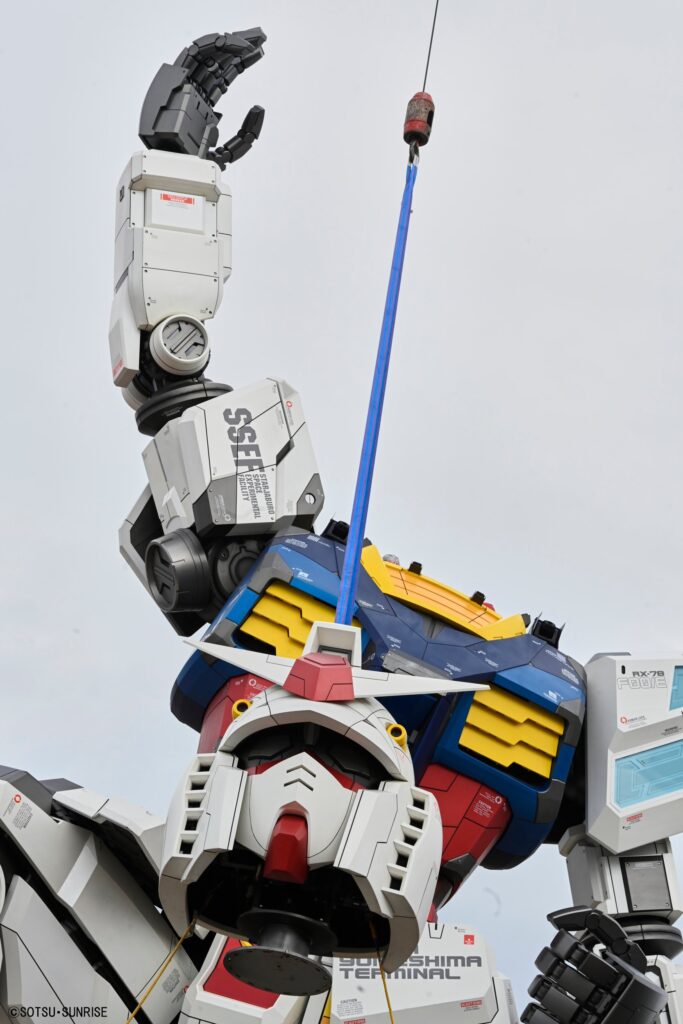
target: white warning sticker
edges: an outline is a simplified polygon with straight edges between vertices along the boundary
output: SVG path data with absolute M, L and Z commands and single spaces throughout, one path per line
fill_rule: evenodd
M 361 1001 L 355 998 L 348 998 L 339 1001 L 336 1008 L 336 1016 L 345 1021 L 345 1024 L 364 1024 L 365 1018 L 362 1016 L 364 1012 L 364 1007 Z

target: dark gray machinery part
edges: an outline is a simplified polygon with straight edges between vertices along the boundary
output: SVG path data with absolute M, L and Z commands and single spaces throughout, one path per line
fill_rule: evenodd
M 535 962 L 540 973 L 529 986 L 529 993 L 536 1001 L 529 1004 L 520 1016 L 523 1024 L 654 1024 L 667 1004 L 667 993 L 646 976 L 647 961 L 644 952 L 626 934 L 619 922 L 603 913 L 586 907 L 573 907 L 548 915 L 548 919 L 558 931 L 550 946 L 545 948 Z M 597 943 L 605 946 L 602 956 L 596 955 L 592 950 Z
M 165 64 L 161 66 L 150 86 L 142 106 L 139 131 L 140 138 L 147 147 L 193 155 L 213 160 L 222 168 L 242 157 L 260 135 L 264 117 L 264 109 L 257 106 L 251 108 L 238 132 L 224 145 L 218 147 L 218 124 L 222 116 L 214 110 L 215 105 L 237 76 L 261 58 L 266 35 L 259 27 L 235 33 L 209 34 L 196 40 L 179 55 L 173 65 Z
M 220 594 L 223 601 L 227 598 L 246 575 L 258 558 L 263 547 L 263 542 L 256 538 L 250 538 L 242 540 L 221 541 L 214 545 L 209 552 L 209 557 L 214 583 Z
M 231 386 L 208 380 L 202 377 L 188 381 L 171 380 L 171 375 L 160 371 L 159 375 L 165 385 L 159 390 L 152 392 L 145 402 L 136 410 L 136 421 L 139 431 L 146 436 L 154 436 L 167 422 L 178 417 L 187 409 L 233 390 Z
M 260 908 L 242 914 L 238 922 L 239 929 L 247 934 L 253 945 L 234 949 L 227 953 L 223 962 L 227 970 L 241 981 L 278 994 L 298 996 L 320 994 L 331 989 L 332 977 L 330 971 L 320 962 L 310 959 L 311 955 L 330 955 L 336 944 L 336 935 L 323 923 L 297 914 Z
M 145 555 L 145 564 L 149 589 L 157 605 L 165 612 L 198 611 L 205 607 L 211 599 L 211 574 L 208 559 L 201 542 L 190 529 L 181 529 L 150 542 Z
M 163 536 L 163 529 L 157 513 L 152 494 L 139 510 L 137 516 L 130 524 L 130 542 L 143 564 L 148 546 L 151 541 Z M 165 613 L 165 616 L 178 634 L 182 636 L 190 636 L 205 624 L 205 619 L 193 612 Z
M 619 860 L 629 912 L 617 915 L 617 919 L 628 937 L 635 942 L 647 956 L 664 956 L 672 960 L 683 952 L 683 936 L 678 928 L 669 923 L 673 902 L 663 855 L 659 854 L 625 856 Z
M 146 548 L 144 559 L 148 588 L 155 602 L 181 634 L 188 635 L 182 628 L 187 617 L 191 633 L 207 622 L 212 621 L 236 586 L 251 568 L 262 550 L 263 542 L 256 538 L 231 541 L 219 540 L 208 549 L 191 529 L 180 529 L 168 535 L 152 538 Z

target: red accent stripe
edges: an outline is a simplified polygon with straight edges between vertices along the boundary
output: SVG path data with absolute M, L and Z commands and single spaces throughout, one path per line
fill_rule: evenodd
M 308 875 L 308 821 L 299 815 L 283 814 L 277 821 L 270 839 L 263 875 L 265 878 L 298 884 L 306 883 Z
M 238 1002 L 264 1009 L 270 1009 L 279 998 L 277 994 L 258 989 L 241 981 L 227 971 L 223 963 L 224 956 L 227 952 L 240 946 L 240 942 L 230 937 L 224 945 L 215 968 L 202 987 L 205 992 L 232 999 Z

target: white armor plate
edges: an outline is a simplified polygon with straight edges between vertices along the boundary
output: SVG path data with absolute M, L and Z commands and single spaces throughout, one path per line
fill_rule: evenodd
M 587 834 L 615 854 L 661 840 L 683 831 L 683 657 L 634 657 L 626 655 L 601 655 L 587 665 L 588 696 L 587 715 Z

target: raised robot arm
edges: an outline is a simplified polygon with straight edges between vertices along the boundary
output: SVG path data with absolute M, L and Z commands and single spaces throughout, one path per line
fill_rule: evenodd
M 586 734 L 584 821 L 568 829 L 560 842 L 560 852 L 565 856 L 575 908 L 549 916 L 559 933 L 535 962 L 541 972 L 528 991 L 538 1002 L 529 1006 L 521 1018 L 528 1024 L 597 1024 L 604 1021 L 648 1024 L 661 1013 L 665 1024 L 680 1024 L 683 1019 L 683 968 L 672 961 L 683 951 L 683 938 L 675 924 L 683 909 L 669 836 L 683 832 L 683 658 L 641 657 L 616 654 L 596 656 L 587 666 L 588 704 Z
M 135 153 L 120 178 L 116 196 L 115 290 L 109 335 L 113 380 L 135 412 L 139 430 L 151 438 L 143 454 L 148 484 L 120 530 L 121 552 L 178 632 L 187 636 L 213 618 L 256 557 L 266 538 L 286 526 L 311 527 L 323 504 L 323 492 L 298 395 L 282 380 L 267 379 L 239 391 L 205 377 L 211 350 L 206 325 L 217 313 L 232 264 L 231 192 L 221 177 L 221 169 L 246 153 L 259 135 L 265 111 L 253 106 L 236 136 L 218 147 L 218 114 L 213 106 L 239 74 L 261 58 L 265 34 L 258 28 L 234 34 L 208 34 L 186 48 L 172 65 L 162 65 L 144 99 L 139 135 L 148 150 Z

